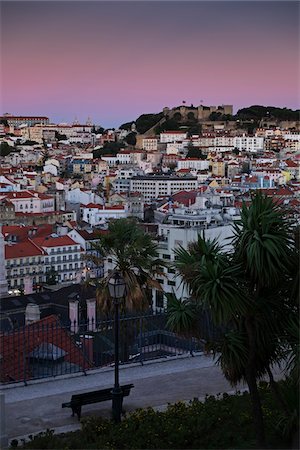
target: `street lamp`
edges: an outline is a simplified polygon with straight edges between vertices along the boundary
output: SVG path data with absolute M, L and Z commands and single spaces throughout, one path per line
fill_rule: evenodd
M 123 278 L 120 273 L 117 270 L 109 280 L 108 285 L 110 295 L 114 302 L 114 307 L 115 315 L 114 319 L 115 337 L 115 356 L 114 387 L 112 391 L 112 408 L 113 418 L 116 423 L 119 423 L 121 420 L 122 404 L 122 391 L 119 384 L 119 308 L 120 300 L 124 297 L 125 291 L 126 286 Z

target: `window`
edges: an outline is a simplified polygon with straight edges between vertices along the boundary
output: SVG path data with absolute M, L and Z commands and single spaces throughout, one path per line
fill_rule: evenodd
M 173 269 L 169 268 L 168 271 L 168 273 L 174 274 L 177 272 Z
M 169 286 L 175 286 L 176 285 L 175 281 L 173 281 L 169 280 L 168 283 Z
M 162 255 L 163 259 L 167 259 L 170 260 L 171 258 L 171 256 L 167 254 L 164 254 Z
M 160 291 L 156 291 L 155 294 L 155 304 L 157 308 L 163 308 L 164 306 L 164 296 L 162 292 Z

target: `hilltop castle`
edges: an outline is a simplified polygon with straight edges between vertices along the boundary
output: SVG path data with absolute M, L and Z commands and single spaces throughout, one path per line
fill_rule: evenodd
M 219 113 L 223 115 L 233 115 L 233 105 L 211 106 L 205 106 L 201 105 L 197 107 L 183 105 L 178 107 L 170 109 L 166 106 L 163 110 L 164 116 L 168 116 L 170 119 L 176 115 L 180 114 L 180 120 L 188 120 L 195 119 L 198 121 L 205 120 L 209 120 L 210 114 L 214 112 Z

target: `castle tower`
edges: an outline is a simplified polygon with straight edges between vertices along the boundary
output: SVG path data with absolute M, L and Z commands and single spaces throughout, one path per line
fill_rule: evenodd
M 8 286 L 6 277 L 5 262 L 5 256 L 4 237 L 2 233 L 2 225 L 0 225 L 0 298 L 6 297 L 8 294 Z

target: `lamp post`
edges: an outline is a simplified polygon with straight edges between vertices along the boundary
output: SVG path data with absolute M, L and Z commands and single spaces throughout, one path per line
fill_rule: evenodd
M 113 418 L 116 423 L 119 423 L 121 420 L 122 404 L 122 391 L 119 384 L 119 308 L 120 300 L 124 297 L 125 291 L 125 283 L 120 273 L 116 271 L 113 276 L 109 279 L 108 286 L 110 295 L 114 302 L 114 317 L 115 339 L 115 359 L 114 382 L 114 387 L 112 391 L 112 408 Z

